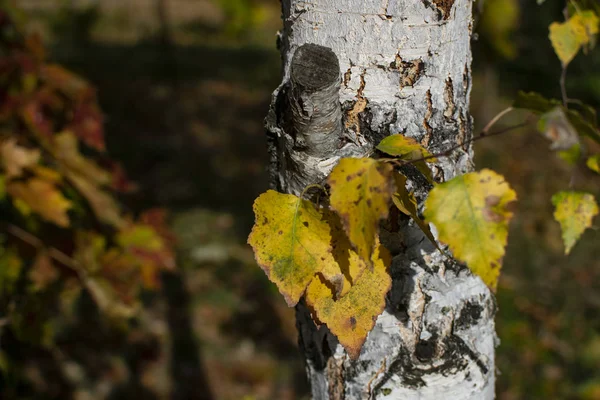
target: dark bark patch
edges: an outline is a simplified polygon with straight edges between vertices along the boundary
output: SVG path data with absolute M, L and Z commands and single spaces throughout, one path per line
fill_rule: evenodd
M 467 329 L 472 326 L 478 323 L 481 318 L 483 310 L 483 307 L 479 304 L 475 302 L 467 302 L 463 307 L 460 312 L 459 317 L 455 321 L 454 328 L 459 330 L 463 329 Z
M 437 11 L 438 16 L 438 20 L 448 20 L 451 14 L 451 10 L 454 4 L 455 0 L 422 0 L 425 6 L 433 9 Z
M 422 362 L 426 362 L 431 360 L 435 356 L 436 352 L 437 345 L 435 340 L 436 339 L 432 338 L 428 340 L 420 340 L 416 346 L 415 352 L 415 356 Z

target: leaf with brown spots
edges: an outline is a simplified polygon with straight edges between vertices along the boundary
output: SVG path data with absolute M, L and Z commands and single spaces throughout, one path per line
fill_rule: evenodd
M 353 359 L 357 359 L 368 334 L 373 327 L 377 318 L 385 308 L 385 297 L 391 286 L 391 279 L 387 271 L 391 258 L 388 252 L 378 241 L 371 260 L 374 270 L 365 270 L 361 278 L 349 291 L 344 297 L 336 299 L 335 293 L 319 273 L 310 284 L 306 293 L 307 304 L 312 310 L 320 323 L 325 323 Z
M 427 159 L 428 162 L 435 162 L 436 160 L 430 152 L 412 138 L 407 137 L 400 134 L 395 134 L 387 137 L 381 141 L 377 147 L 377 149 L 387 154 L 398 157 L 400 160 L 409 161 L 413 161 L 412 164 L 432 183 L 433 179 L 431 170 L 423 158 L 432 157 Z
M 439 240 L 448 244 L 457 259 L 466 263 L 473 273 L 477 274 L 491 289 L 495 290 L 507 242 L 508 226 L 513 214 L 508 205 L 516 200 L 516 194 L 504 180 L 503 176 L 487 169 L 480 171 L 462 175 L 442 184 L 438 184 L 432 189 L 426 202 L 425 216 L 428 223 L 433 223 L 437 229 Z
M 379 221 L 387 216 L 389 211 L 389 202 L 394 189 L 392 178 L 393 169 L 391 165 L 368 158 L 343 158 L 333 170 L 328 179 L 331 190 L 330 205 L 340 216 L 345 231 L 359 256 L 364 260 L 370 260 L 373 253 L 377 234 Z
M 283 194 L 270 190 L 257 198 L 253 207 L 255 215 L 255 224 L 247 241 L 253 248 L 256 260 L 272 282 L 276 285 L 290 307 L 296 305 L 316 273 L 320 272 L 325 265 L 335 263 L 331 251 L 331 230 L 324 218 L 323 211 L 317 208 L 310 202 L 289 194 Z
M 565 254 L 569 254 L 576 242 L 587 228 L 591 227 L 593 218 L 599 213 L 598 206 L 593 195 L 584 192 L 564 191 L 556 194 L 552 197 L 552 202 L 555 207 L 554 218 L 560 224 L 562 232 L 562 236 L 565 246 Z

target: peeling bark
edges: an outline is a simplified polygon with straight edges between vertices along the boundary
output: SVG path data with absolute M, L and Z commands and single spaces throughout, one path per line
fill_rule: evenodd
M 266 125 L 269 138 L 272 185 L 280 191 L 298 194 L 309 184 L 322 183 L 340 158 L 368 156 L 383 137 L 400 132 L 423 143 L 432 152 L 439 152 L 470 139 L 473 123 L 469 114 L 472 0 L 386 0 L 376 1 L 350 0 L 282 0 L 284 27 L 280 39 L 283 62 L 283 81 L 274 94 Z M 497 340 L 494 331 L 495 300 L 482 281 L 456 262 L 441 255 L 411 221 L 399 216 L 393 229 L 382 228 L 381 237 L 394 256 L 390 271 L 393 281 L 384 310 L 369 335 L 358 360 L 352 361 L 325 327 L 316 328 L 302 302 L 297 307 L 297 322 L 301 345 L 306 357 L 313 399 L 469 399 L 486 400 L 494 398 L 494 348 Z M 327 62 L 326 72 L 318 74 L 318 90 L 304 90 L 310 83 L 297 82 L 297 61 L 308 44 L 323 54 L 333 54 L 337 60 L 337 72 L 330 68 L 336 62 Z M 472 170 L 472 151 L 468 145 L 441 160 L 434 169 L 434 179 L 441 181 Z M 404 171 L 421 205 L 431 187 L 418 173 L 408 168 Z M 320 100 L 313 97 L 321 90 L 329 93 Z M 306 106 L 321 103 L 322 107 Z M 318 122 L 321 117 L 330 122 Z

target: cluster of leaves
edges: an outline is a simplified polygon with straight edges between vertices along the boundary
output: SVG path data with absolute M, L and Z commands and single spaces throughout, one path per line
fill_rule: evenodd
M 456 257 L 468 263 L 491 287 L 495 287 L 506 242 L 508 223 L 513 214 L 506 207 L 517 197 L 500 175 L 488 170 L 468 174 L 442 184 L 435 184 L 426 203 L 425 221 L 421 218 L 414 193 L 408 189 L 407 178 L 395 169 L 395 165 L 414 164 L 430 182 L 434 184 L 428 162 L 436 162 L 435 158 L 413 139 L 400 135 L 392 135 L 379 143 L 378 150 L 394 157 L 389 159 L 347 158 L 341 160 L 328 177 L 329 199 L 319 206 L 297 196 L 269 191 L 259 197 L 254 204 L 256 223 L 249 238 L 259 264 L 284 296 L 289 306 L 294 306 L 303 295 L 317 324 L 326 324 L 353 358 L 358 357 L 363 343 L 385 305 L 385 297 L 392 283 L 388 270 L 392 257 L 379 241 L 379 222 L 390 214 L 390 203 L 413 220 L 435 244 L 428 222 L 436 223 L 440 240 L 449 244 Z
M 490 170 L 468 173 L 443 183 L 434 182 L 428 164 L 447 154 L 433 155 L 412 139 L 401 135 L 392 135 L 383 140 L 376 148 L 393 158 L 348 158 L 340 160 L 327 179 L 326 198 L 315 204 L 298 196 L 269 191 L 259 197 L 254 204 L 256 222 L 247 242 L 253 247 L 258 263 L 285 298 L 289 306 L 295 306 L 303 296 L 317 326 L 325 323 L 353 358 L 357 358 L 368 333 L 385 306 L 385 297 L 392 281 L 388 273 L 390 255 L 379 241 L 379 223 L 390 215 L 390 203 L 413 220 L 433 243 L 437 245 L 429 224 L 435 225 L 439 242 L 446 244 L 456 259 L 464 263 L 492 289 L 496 288 L 507 241 L 508 226 L 512 216 L 511 205 L 516 199 L 516 194 L 505 181 L 504 177 Z M 587 167 L 600 174 L 600 155 L 586 155 L 585 140 L 600 143 L 600 134 L 594 109 L 578 103 L 578 109 L 569 109 L 568 102 L 546 99 L 535 93 L 520 93 L 512 108 L 529 110 L 539 116 L 538 129 L 552 142 L 551 149 L 558 151 L 561 158 L 575 164 L 585 157 Z M 557 193 L 551 198 L 555 208 L 554 217 L 560 224 L 567 255 L 598 213 L 598 206 L 592 193 L 569 190 Z M 553 24 L 550 28 L 550 39 L 565 68 L 581 48 L 592 47 L 598 32 L 598 19 L 593 10 L 576 10 L 565 24 Z M 396 167 L 411 163 L 434 185 L 424 203 L 419 205 L 404 176 Z
M 165 213 L 161 210 L 151 210 L 135 218 L 124 211 L 116 199 L 117 194 L 134 190 L 134 185 L 126 179 L 121 167 L 109 159 L 105 152 L 102 114 L 98 106 L 94 89 L 83 79 L 61 67 L 47 62 L 44 49 L 38 36 L 24 34 L 14 22 L 13 14 L 0 10 L 0 208 L 2 215 L 0 246 L 0 300 L 3 323 L 21 339 L 51 346 L 56 327 L 56 319 L 72 313 L 75 302 L 84 293 L 92 298 L 100 310 L 111 318 L 121 319 L 133 315 L 139 303 L 139 293 L 144 288 L 153 289 L 159 285 L 158 275 L 161 270 L 174 268 L 174 257 L 171 247 L 171 238 L 164 225 Z M 35 326 L 40 327 L 41 331 L 33 332 Z

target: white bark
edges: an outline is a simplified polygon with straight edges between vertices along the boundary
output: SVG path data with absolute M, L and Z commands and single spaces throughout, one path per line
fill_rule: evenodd
M 272 184 L 280 190 L 298 194 L 308 184 L 321 182 L 342 156 L 368 156 L 382 138 L 395 132 L 415 138 L 435 153 L 470 139 L 472 126 L 469 107 L 471 50 L 472 0 L 282 0 L 284 27 L 281 37 L 281 47 L 284 63 L 282 84 L 274 93 L 272 106 L 267 121 L 272 159 Z M 299 304 L 297 311 L 301 345 L 306 355 L 313 399 L 458 399 L 494 399 L 494 349 L 496 342 L 494 327 L 495 300 L 485 285 L 465 268 L 438 253 L 412 222 L 401 219 L 401 234 L 382 231 L 381 236 L 395 256 L 390 271 L 393 281 L 385 310 L 370 333 L 358 360 L 352 362 L 330 332 L 315 328 L 305 307 Z M 338 58 L 341 78 L 340 99 L 343 116 L 343 130 L 334 151 L 322 158 L 298 146 L 296 137 L 284 123 L 286 111 L 284 97 L 289 94 L 291 60 L 297 48 L 309 42 L 330 48 Z M 439 182 L 472 169 L 472 156 L 470 147 L 466 147 L 441 160 L 433 172 Z M 405 172 L 421 203 L 431 186 L 415 170 L 406 167 Z

